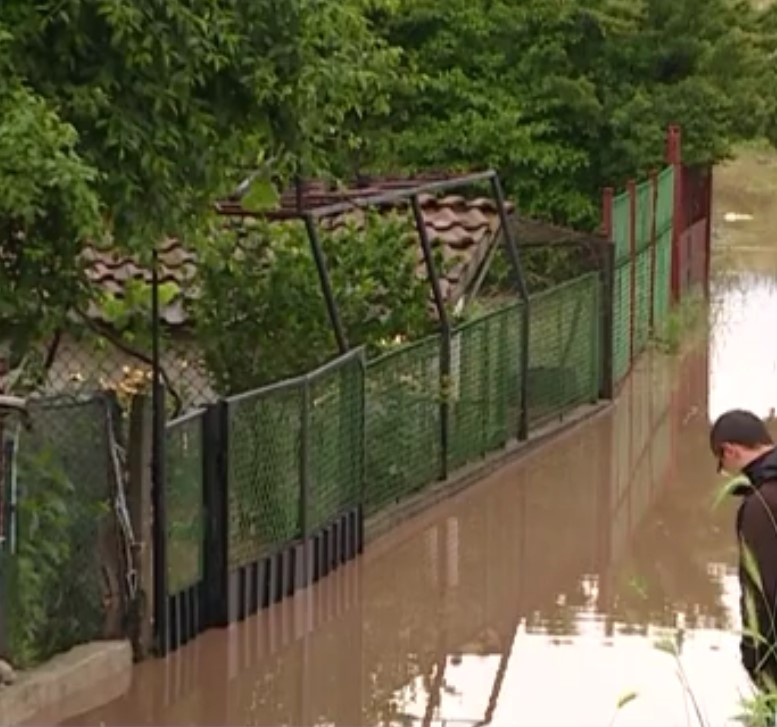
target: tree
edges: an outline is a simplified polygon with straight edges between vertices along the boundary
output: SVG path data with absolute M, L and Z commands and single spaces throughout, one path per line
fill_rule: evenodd
M 29 344 L 52 333 L 61 321 L 62 311 L 78 304 L 87 294 L 83 279 L 74 263 L 80 250 L 80 241 L 96 234 L 99 228 L 99 201 L 93 187 L 98 173 L 77 154 L 78 135 L 73 127 L 62 120 L 48 102 L 36 94 L 16 75 L 8 57 L 9 32 L 0 24 L 0 339 L 7 348 L 4 354 L 14 362 L 27 353 Z
M 723 159 L 737 140 L 770 132 L 775 123 L 773 48 L 769 27 L 749 3 L 727 0 L 671 2 L 667 0 L 583 0 L 577 3 L 558 0 L 453 0 L 443 4 L 427 0 L 397 0 L 372 11 L 373 21 L 388 42 L 403 49 L 407 72 L 419 75 L 422 91 L 394 94 L 394 112 L 372 138 L 370 163 L 387 166 L 494 166 L 501 172 L 509 192 L 528 213 L 578 225 L 596 224 L 601 186 L 618 184 L 663 163 L 663 138 L 667 124 L 678 123 L 684 128 L 686 160 L 705 163 Z
M 104 210 L 118 241 L 137 240 L 144 248 L 161 235 L 182 233 L 202 218 L 216 195 L 226 193 L 239 179 L 240 169 L 255 166 L 258 157 L 273 159 L 274 169 L 283 175 L 321 162 L 321 148 L 337 136 L 340 123 L 347 114 L 381 108 L 381 79 L 390 78 L 397 53 L 373 36 L 354 2 L 334 3 L 311 0 L 260 0 L 246 4 L 237 0 L 152 0 L 145 2 L 115 0 L 49 0 L 38 3 L 8 0 L 3 13 L 11 33 L 11 63 L 31 88 L 58 108 L 63 118 L 79 131 L 78 153 L 102 175 L 95 181 Z
M 19 351 L 46 336 L 94 291 L 85 284 L 79 252 L 84 241 L 108 241 L 146 259 L 155 241 L 170 233 L 180 235 L 199 229 L 215 198 L 230 191 L 245 171 L 261 163 L 283 181 L 297 171 L 314 172 L 327 162 L 323 151 L 333 144 L 355 144 L 357 130 L 346 121 L 363 113 L 378 115 L 387 109 L 383 87 L 391 78 L 399 54 L 372 33 L 355 0 L 337 3 L 314 0 L 262 0 L 247 3 L 236 0 L 50 0 L 7 0 L 3 5 L 3 25 L 0 29 L 0 246 L 3 261 L 0 300 L 1 336 Z

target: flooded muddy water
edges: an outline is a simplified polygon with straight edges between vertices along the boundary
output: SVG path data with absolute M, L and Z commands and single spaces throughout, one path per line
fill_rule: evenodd
M 719 482 L 708 446 L 709 420 L 729 406 L 748 406 L 765 416 L 777 403 L 777 344 L 773 323 L 777 316 L 777 248 L 769 224 L 752 236 L 767 208 L 742 198 L 735 167 L 718 172 L 716 260 L 710 335 L 675 358 L 654 354 L 641 359 L 614 406 L 369 546 L 363 557 L 306 592 L 239 625 L 206 634 L 168 659 L 137 666 L 130 692 L 108 706 L 67 722 L 73 725 L 368 725 L 550 727 L 664 727 L 696 725 L 694 699 L 712 726 L 732 724 L 749 683 L 739 664 L 734 501 L 713 506 Z M 727 212 L 753 216 L 753 220 L 724 221 Z M 674 644 L 678 658 L 658 646 L 668 641 Z M 619 699 L 629 702 L 615 714 Z

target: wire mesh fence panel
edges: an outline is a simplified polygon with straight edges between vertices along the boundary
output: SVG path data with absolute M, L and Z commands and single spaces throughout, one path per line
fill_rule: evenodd
M 635 271 L 635 309 L 633 319 L 634 330 L 635 354 L 642 352 L 647 346 L 650 334 L 651 304 L 651 260 L 652 252 L 651 247 L 642 249 L 636 256 L 634 263 Z
M 346 510 L 360 504 L 362 485 L 364 437 L 364 367 L 363 352 L 357 349 L 309 375 L 309 450 L 308 454 L 309 472 L 307 525 L 311 531 L 324 525 Z
M 304 379 L 294 379 L 227 400 L 229 428 L 228 467 L 229 487 L 228 510 L 228 556 L 230 569 L 253 562 L 275 548 L 300 536 L 299 519 L 301 482 L 300 464 Z
M 365 507 L 368 514 L 376 511 L 386 504 L 398 501 L 436 479 L 441 471 L 440 432 L 440 340 L 437 335 L 383 355 L 368 363 L 366 375 L 365 492 Z
M 671 166 L 666 168 L 659 174 L 656 201 L 656 269 L 654 295 L 654 327 L 659 331 L 666 325 L 670 304 L 671 282 L 671 256 L 672 234 L 674 202 L 674 170 Z
M 672 224 L 674 204 L 674 168 L 668 165 L 658 176 L 658 186 L 656 200 L 656 220 L 657 234 L 660 234 L 666 230 L 671 228 Z
M 630 338 L 631 316 L 630 280 L 631 272 L 631 263 L 628 259 L 616 267 L 614 274 L 613 307 L 613 376 L 615 383 L 620 382 L 628 372 L 630 365 Z
M 18 666 L 29 666 L 86 641 L 117 635 L 110 630 L 111 615 L 120 621 L 123 578 L 110 503 L 114 489 L 113 442 L 110 432 L 113 404 L 106 395 L 87 398 L 59 397 L 29 402 L 30 428 L 19 431 L 3 480 L 12 492 L 11 502 L 15 502 L 12 537 L 3 543 L 5 589 L 9 598 L 5 615 L 6 640 L 10 658 Z
M 615 245 L 615 262 L 617 263 L 629 257 L 630 253 L 630 210 L 629 197 L 626 192 L 614 198 L 612 212 L 612 234 Z
M 651 181 L 648 180 L 636 186 L 636 205 L 635 232 L 636 238 L 635 240 L 637 252 L 650 245 L 652 238 L 653 206 L 653 186 Z
M 585 401 L 596 399 L 598 392 L 600 371 L 599 348 L 599 280 L 597 274 L 588 274 L 577 279 L 540 293 L 532 298 L 530 304 L 530 331 L 528 385 L 530 423 L 537 425 Z
M 520 303 L 512 305 L 462 325 L 452 333 L 451 358 L 451 384 L 448 393 L 450 405 L 450 426 L 449 469 L 456 468 L 506 444 L 511 435 L 516 431 L 519 419 L 520 395 L 522 310 Z
M 202 580 L 204 524 L 203 495 L 204 476 L 203 461 L 203 410 L 196 410 L 181 418 L 168 423 L 166 429 L 165 461 L 166 485 L 167 551 L 168 593 L 175 594 L 198 583 Z

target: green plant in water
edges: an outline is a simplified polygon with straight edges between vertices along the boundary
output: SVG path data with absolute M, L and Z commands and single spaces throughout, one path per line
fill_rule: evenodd
M 670 310 L 665 321 L 654 330 L 654 343 L 658 349 L 670 353 L 677 353 L 681 348 L 684 341 L 696 334 L 706 323 L 706 317 L 707 308 L 703 296 L 692 294 Z

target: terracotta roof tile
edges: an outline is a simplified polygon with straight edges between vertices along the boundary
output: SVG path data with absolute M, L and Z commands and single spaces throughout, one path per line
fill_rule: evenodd
M 469 199 L 455 193 L 439 197 L 421 193 L 419 200 L 429 239 L 451 265 L 441 286 L 444 298 L 453 303 L 460 298 L 476 274 L 500 226 L 496 203 L 488 198 Z M 187 303 L 197 294 L 191 283 L 196 275 L 197 257 L 178 240 L 170 238 L 163 243 L 159 250 L 160 280 L 177 282 L 184 292 L 161 311 L 165 322 L 173 327 L 185 324 Z M 138 264 L 136 260 L 119 255 L 114 251 L 87 246 L 83 252 L 88 278 L 105 292 L 121 295 L 129 280 L 151 280 L 150 270 Z M 330 188 L 321 181 L 310 181 L 303 186 L 303 200 L 305 209 L 376 194 L 392 189 L 413 187 L 426 181 L 441 179 L 446 175 L 428 175 L 414 178 L 386 177 L 369 177 L 362 180 L 365 186 L 340 190 Z M 363 223 L 364 211 L 355 209 L 336 217 L 321 220 L 321 227 L 334 231 L 349 222 Z M 281 197 L 280 209 L 296 209 L 296 190 L 287 190 Z M 427 277 L 421 252 L 415 234 L 412 238 L 417 247 L 418 275 Z M 224 213 L 241 211 L 238 203 L 230 202 L 221 207 Z M 408 207 L 407 201 L 384 206 L 380 209 Z M 101 312 L 94 307 L 88 313 L 97 319 L 101 318 Z

